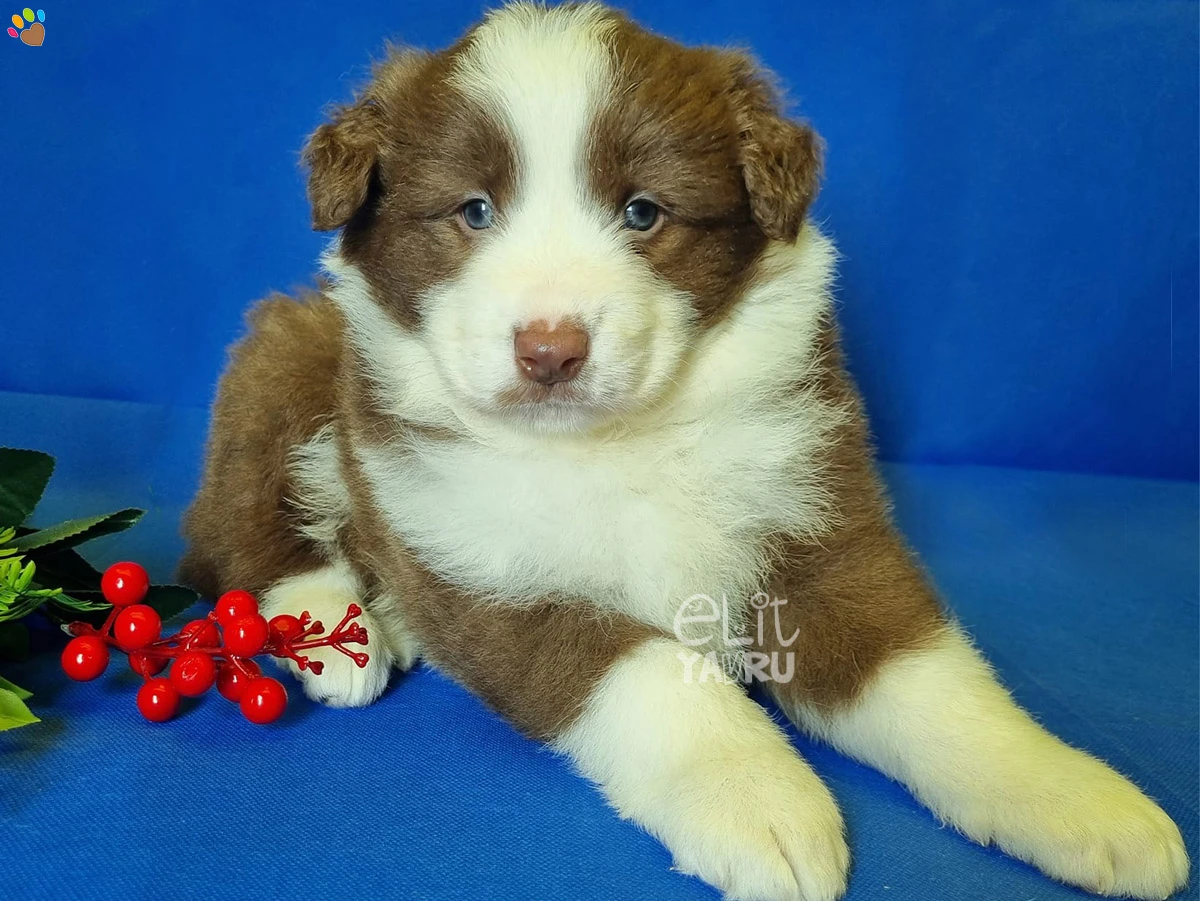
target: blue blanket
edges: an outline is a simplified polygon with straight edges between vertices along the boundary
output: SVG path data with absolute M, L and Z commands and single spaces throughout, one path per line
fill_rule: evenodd
M 421 901 L 559 899 L 716 899 L 711 888 L 670 871 L 669 855 L 653 839 L 613 816 L 596 792 L 557 758 L 516 733 L 467 693 L 427 667 L 398 678 L 377 705 L 356 711 L 315 707 L 295 689 L 285 718 L 273 727 L 252 726 L 213 692 L 167 725 L 147 725 L 134 708 L 137 677 L 116 667 L 94 683 L 70 683 L 51 654 L 3 673 L 31 690 L 44 724 L 0 734 L 0 899 L 101 899 L 375 898 Z M 1061 737 L 1108 760 L 1156 798 L 1179 823 L 1194 857 L 1198 838 L 1197 487 L 1188 483 L 980 468 L 885 466 L 902 526 L 954 608 L 1020 701 Z M 195 482 L 205 418 L 202 410 L 0 394 L 0 420 L 9 422 L 8 440 L 58 454 L 61 466 L 40 511 L 46 520 L 141 502 L 150 512 L 134 530 L 88 547 L 97 565 L 125 556 L 143 561 L 164 579 L 178 554 L 177 517 Z M 945 830 L 897 784 L 798 735 L 795 743 L 831 786 L 846 813 L 854 862 L 848 901 L 997 901 L 1083 898 L 1024 865 Z

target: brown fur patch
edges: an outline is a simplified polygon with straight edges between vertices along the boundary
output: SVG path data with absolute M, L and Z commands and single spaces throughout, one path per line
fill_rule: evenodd
M 375 299 L 402 325 L 412 328 L 420 322 L 419 296 L 427 287 L 448 280 L 466 263 L 475 237 L 458 222 L 457 211 L 467 200 L 484 195 L 500 208 L 511 199 L 516 179 L 516 157 L 501 128 L 482 110 L 469 103 L 449 81 L 466 40 L 435 56 L 397 49 L 375 69 L 372 82 L 355 103 L 336 112 L 333 121 L 317 129 L 303 155 L 311 170 L 309 191 L 316 229 L 343 227 L 342 252 L 345 259 L 357 265 L 371 285 Z
M 795 674 L 790 683 L 769 682 L 768 689 L 787 707 L 793 700 L 827 707 L 853 700 L 884 662 L 896 654 L 922 647 L 943 631 L 945 620 L 939 602 L 893 524 L 882 484 L 876 472 L 861 399 L 845 370 L 835 327 L 828 327 L 822 339 L 823 362 L 816 387 L 825 398 L 853 412 L 839 430 L 824 465 L 839 523 L 818 542 L 786 541 L 776 573 L 766 590 L 773 597 L 787 601 L 778 608 L 780 625 L 777 630 L 768 609 L 762 652 L 794 653 Z M 793 633 L 798 633 L 793 645 L 781 646 Z
M 302 160 L 310 171 L 308 190 L 314 230 L 327 231 L 342 227 L 365 205 L 375 177 L 382 127 L 377 107 L 369 102 L 361 102 L 336 109 L 331 122 L 321 125 L 309 139 L 302 153 Z
M 277 294 L 262 301 L 248 315 L 249 334 L 233 347 L 214 404 L 201 488 L 184 518 L 184 534 L 190 546 L 180 566 L 180 578 L 211 598 L 234 587 L 259 592 L 282 577 L 307 571 L 324 563 L 319 551 L 296 530 L 300 512 L 292 505 L 293 489 L 287 474 L 288 455 L 334 417 L 334 377 L 341 359 L 341 318 L 334 305 L 314 294 L 300 302 Z
M 770 84 L 748 57 L 734 52 L 683 46 L 650 33 L 621 17 L 610 38 L 617 76 L 613 97 L 593 125 L 589 167 L 595 192 L 616 211 L 637 194 L 658 202 L 669 215 L 657 235 L 640 240 L 639 249 L 656 272 L 694 297 L 701 323 L 713 323 L 736 301 L 769 237 L 794 242 L 818 186 L 820 171 L 819 141 L 809 127 L 783 119 Z
M 770 238 L 791 242 L 796 240 L 810 206 L 818 193 L 822 169 L 823 145 L 818 135 L 806 124 L 785 119 L 779 115 L 779 99 L 766 77 L 748 56 L 735 55 L 731 61 L 741 136 L 740 159 L 755 219 Z

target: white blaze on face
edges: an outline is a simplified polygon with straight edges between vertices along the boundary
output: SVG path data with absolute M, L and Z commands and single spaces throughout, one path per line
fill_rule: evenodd
M 691 310 L 688 297 L 656 276 L 632 248 L 628 232 L 621 229 L 623 209 L 609 209 L 594 196 L 588 176 L 589 137 L 596 117 L 611 97 L 614 78 L 612 54 L 604 41 L 613 24 L 598 7 L 542 8 L 518 5 L 495 14 L 478 30 L 453 79 L 454 85 L 505 129 L 517 162 L 515 192 L 507 208 L 496 209 L 496 226 L 473 235 L 476 245 L 465 268 L 456 278 L 431 290 L 423 305 L 427 345 L 450 389 L 478 413 L 499 411 L 498 397 L 521 384 L 513 353 L 513 333 L 523 325 L 543 319 L 552 326 L 568 317 L 590 332 L 589 358 L 574 386 L 581 400 L 567 408 L 553 402 L 524 412 L 523 419 L 549 427 L 576 427 L 605 418 L 604 411 L 626 413 L 652 399 L 669 380 L 686 344 Z

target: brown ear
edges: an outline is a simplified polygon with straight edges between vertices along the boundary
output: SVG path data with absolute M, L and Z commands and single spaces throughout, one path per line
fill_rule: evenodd
M 808 125 L 786 119 L 780 114 L 778 96 L 763 74 L 749 57 L 738 55 L 735 59 L 735 102 L 739 108 L 739 123 L 741 127 L 741 163 L 755 221 L 770 238 L 791 243 L 796 240 L 810 205 L 818 193 L 821 174 L 823 145 L 821 139 Z
M 302 160 L 309 169 L 308 195 L 311 203 L 313 228 L 322 232 L 344 226 L 366 202 L 380 151 L 381 132 L 378 109 L 372 101 L 365 100 L 336 111 L 331 122 L 320 126 L 309 139 L 302 153 Z

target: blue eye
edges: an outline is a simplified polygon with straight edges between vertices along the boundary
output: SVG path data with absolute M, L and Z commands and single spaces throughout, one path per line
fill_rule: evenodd
M 460 215 L 467 226 L 474 230 L 480 230 L 490 228 L 494 221 L 494 214 L 492 206 L 487 200 L 475 199 L 464 204 L 460 211 Z
M 661 217 L 661 210 L 654 202 L 644 199 L 637 199 L 630 202 L 624 210 L 624 227 L 639 231 L 649 231 L 657 225 Z

